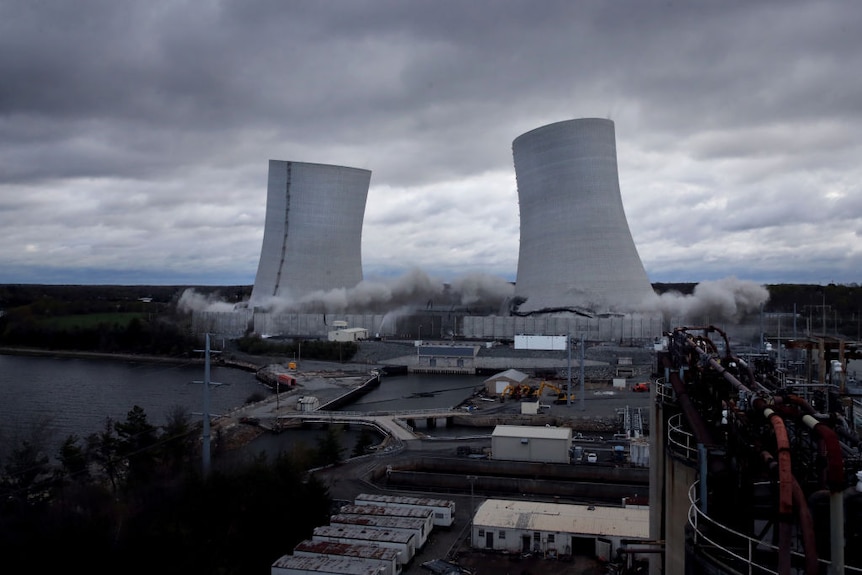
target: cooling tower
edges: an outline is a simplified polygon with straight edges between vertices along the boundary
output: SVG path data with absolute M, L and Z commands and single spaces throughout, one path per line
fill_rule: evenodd
M 362 281 L 361 237 L 364 214 L 371 173 L 367 170 L 340 166 L 286 161 L 270 160 L 269 167 L 265 226 L 259 265 L 251 297 L 251 305 L 262 305 L 274 297 L 294 300 L 314 291 L 353 287 Z
M 524 312 L 576 307 L 597 311 L 633 311 L 636 305 L 654 294 L 632 238 L 624 211 L 619 186 L 613 121 L 601 119 L 578 119 L 550 124 L 525 133 L 513 140 L 513 151 L 520 210 L 520 244 L 515 293 L 516 298 L 526 298 L 517 311 Z

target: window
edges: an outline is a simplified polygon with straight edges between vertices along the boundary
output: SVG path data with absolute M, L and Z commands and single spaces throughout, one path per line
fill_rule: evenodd
M 506 538 L 506 532 L 504 531 L 499 531 L 498 534 L 498 539 L 502 540 Z
M 443 517 L 443 513 L 439 512 L 434 512 L 434 517 L 440 519 L 444 518 Z
M 555 541 L 555 535 L 553 534 L 548 534 L 547 538 L 547 542 L 550 543 L 554 543 Z
M 478 537 L 484 537 L 485 531 L 484 533 L 484 529 L 480 528 L 478 531 Z

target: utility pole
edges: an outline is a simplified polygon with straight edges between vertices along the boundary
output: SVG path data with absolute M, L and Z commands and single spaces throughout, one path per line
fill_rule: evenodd
M 211 465 L 211 450 L 210 446 L 211 438 L 210 411 L 210 386 L 220 384 L 211 382 L 211 354 L 221 352 L 212 352 L 210 344 L 210 333 L 205 333 L 205 349 L 196 351 L 205 353 L 204 381 L 195 383 L 203 383 L 203 403 L 202 426 L 202 470 L 204 477 L 208 477 Z
M 567 331 L 566 337 L 566 341 L 568 357 L 567 376 L 566 397 L 566 405 L 571 407 L 571 395 L 573 384 L 574 379 L 572 375 L 571 368 L 571 344 L 572 344 L 570 335 Z
M 584 396 L 585 394 L 585 368 L 584 364 L 585 360 L 585 340 L 583 332 L 580 337 L 580 367 L 579 371 L 580 407 L 582 411 L 585 410 Z
M 472 539 L 473 535 L 474 519 L 475 512 L 474 503 L 474 483 L 478 476 L 472 475 L 468 475 L 467 479 L 470 483 L 470 537 L 471 545 L 476 546 Z

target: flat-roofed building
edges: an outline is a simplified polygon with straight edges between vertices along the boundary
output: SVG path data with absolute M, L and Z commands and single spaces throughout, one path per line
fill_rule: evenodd
M 293 552 L 293 556 L 313 556 L 359 558 L 369 561 L 376 561 L 387 569 L 380 575 L 400 575 L 402 570 L 397 558 L 400 552 L 396 549 L 368 544 L 344 543 L 345 542 L 304 540 L 295 546 Z
M 551 556 L 579 554 L 592 554 L 606 560 L 612 559 L 614 550 L 620 548 L 622 541 L 649 540 L 649 508 L 645 506 L 619 507 L 489 499 L 480 504 L 473 519 L 471 539 L 474 548 L 517 553 L 522 552 L 536 552 Z
M 431 533 L 434 526 L 434 515 L 431 509 L 415 507 L 404 507 L 376 505 L 361 505 L 349 504 L 343 506 L 338 510 L 339 514 L 349 514 L 378 516 L 405 517 L 424 520 L 426 527 L 426 532 Z
M 497 425 L 492 433 L 492 459 L 496 460 L 517 461 L 525 461 L 543 463 L 570 463 L 569 452 L 572 441 L 572 428 L 564 427 Z
M 355 525 L 406 531 L 412 533 L 416 536 L 416 548 L 421 550 L 424 546 L 430 533 L 426 526 L 425 519 L 393 516 L 371 515 L 345 514 L 337 514 L 330 517 L 330 525 Z
M 413 559 L 416 549 L 416 536 L 408 531 L 351 525 L 330 525 L 317 527 L 313 529 L 312 541 L 329 541 L 376 545 L 395 549 L 401 552 L 398 560 L 400 565 L 405 565 Z
M 291 555 L 284 555 L 274 562 L 271 567 L 271 575 L 381 575 L 386 568 L 376 562 L 358 558 L 310 557 L 302 557 Z
M 438 527 L 450 527 L 455 521 L 455 502 L 450 500 L 431 498 L 374 494 L 363 493 L 355 497 L 354 504 L 359 505 L 377 505 L 412 508 L 419 508 L 430 509 L 434 515 L 434 525 Z

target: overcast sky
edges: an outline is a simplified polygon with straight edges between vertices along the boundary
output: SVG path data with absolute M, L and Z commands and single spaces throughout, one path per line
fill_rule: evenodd
M 263 234 L 269 159 L 344 165 L 372 170 L 363 231 L 363 266 L 366 279 L 399 276 L 416 267 L 445 282 L 475 271 L 515 280 L 519 235 L 518 202 L 511 146 L 516 136 L 547 123 L 582 117 L 609 118 L 615 122 L 621 194 L 634 240 L 651 282 L 696 282 L 732 277 L 764 283 L 849 283 L 862 281 L 862 2 L 849 1 L 445 1 L 67 1 L 0 0 L 0 283 L 65 283 L 249 285 L 254 282 Z

